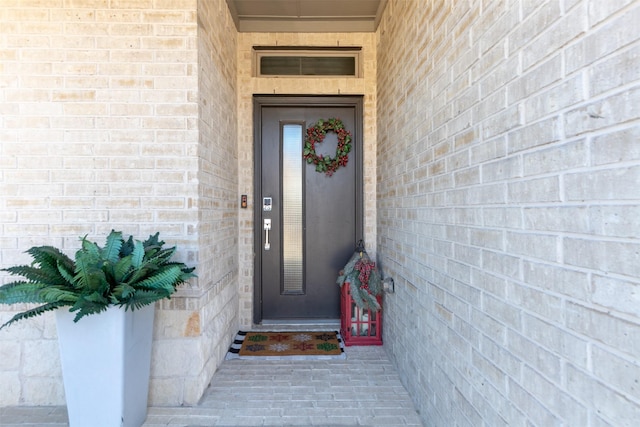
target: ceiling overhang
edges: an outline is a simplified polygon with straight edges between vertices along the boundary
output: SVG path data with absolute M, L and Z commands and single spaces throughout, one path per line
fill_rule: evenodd
M 387 0 L 226 0 L 237 29 L 240 32 L 375 32 Z

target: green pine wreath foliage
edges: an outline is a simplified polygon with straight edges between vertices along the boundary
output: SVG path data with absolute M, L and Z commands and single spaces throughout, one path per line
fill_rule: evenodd
M 41 304 L 17 314 L 1 326 L 0 329 L 20 320 L 33 317 L 68 305 L 70 312 L 76 312 L 75 322 L 88 315 L 99 313 L 114 305 L 134 310 L 171 296 L 180 284 L 195 276 L 193 267 L 188 267 L 183 263 L 170 261 L 177 247 L 163 248 L 165 242 L 159 240 L 159 232 L 144 241 L 134 240 L 131 235 L 126 241 L 120 232 L 111 230 L 103 247 L 83 237 L 81 247 L 72 259 L 55 247 L 47 246 L 32 247 L 27 251 L 33 259 L 32 264 L 10 267 L 3 270 L 13 275 L 25 278 L 0 286 L 0 304 Z
M 383 293 L 383 281 L 375 263 L 371 260 L 365 250 L 361 251 L 356 251 L 340 273 L 336 282 L 341 286 L 345 284 L 349 286 L 351 296 L 354 302 L 358 307 L 376 312 L 380 310 L 381 308 L 376 298 Z

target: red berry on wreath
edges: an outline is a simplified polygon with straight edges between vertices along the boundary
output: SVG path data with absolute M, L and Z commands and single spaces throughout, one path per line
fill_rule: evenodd
M 344 124 L 339 119 L 333 118 L 326 120 L 321 119 L 312 127 L 307 129 L 307 136 L 305 140 L 303 158 L 306 159 L 307 163 L 316 165 L 315 171 L 320 172 L 325 172 L 326 176 L 330 176 L 341 166 L 346 166 L 348 162 L 348 155 L 351 149 L 351 133 L 344 129 Z M 315 151 L 315 142 L 321 143 L 325 138 L 327 131 L 334 131 L 338 137 L 338 144 L 335 158 L 329 156 L 317 155 Z

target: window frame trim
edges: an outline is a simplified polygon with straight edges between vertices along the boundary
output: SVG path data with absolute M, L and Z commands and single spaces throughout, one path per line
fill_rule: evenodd
M 254 46 L 252 50 L 252 76 L 259 78 L 362 78 L 362 62 L 361 58 L 362 52 L 362 47 L 300 47 Z M 286 74 L 262 74 L 261 69 L 261 57 L 311 57 L 315 58 L 330 57 L 339 57 L 354 58 L 354 75 L 306 75 L 298 74 L 294 75 Z

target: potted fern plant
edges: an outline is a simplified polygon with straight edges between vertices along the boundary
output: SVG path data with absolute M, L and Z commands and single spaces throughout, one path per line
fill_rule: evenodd
M 103 247 L 84 237 L 80 248 L 72 259 L 56 248 L 49 246 L 32 247 L 27 251 L 34 260 L 32 264 L 9 267 L 4 271 L 25 278 L 0 286 L 0 304 L 38 304 L 17 314 L 0 327 L 4 328 L 17 321 L 55 310 L 68 414 L 71 426 L 114 426 L 139 427 L 146 418 L 155 301 L 171 297 L 178 285 L 195 276 L 194 270 L 183 263 L 170 261 L 177 248 L 165 248 L 157 233 L 144 241 L 123 238 L 122 233 L 111 230 Z

